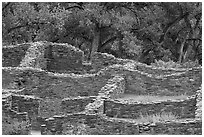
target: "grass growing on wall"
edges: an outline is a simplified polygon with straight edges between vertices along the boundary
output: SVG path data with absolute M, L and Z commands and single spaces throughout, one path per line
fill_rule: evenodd
M 148 115 L 140 115 L 140 118 L 134 120 L 137 121 L 139 123 L 154 123 L 159 122 L 170 121 L 178 119 L 178 117 L 172 113 L 170 112 L 166 113 L 168 112 L 164 112 L 160 114 Z

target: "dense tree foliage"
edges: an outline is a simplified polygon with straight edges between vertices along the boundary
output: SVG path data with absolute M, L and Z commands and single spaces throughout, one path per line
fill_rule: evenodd
M 182 63 L 198 60 L 201 65 L 202 57 L 202 52 L 201 48 L 202 40 L 202 3 L 186 2 L 169 3 L 157 2 L 152 3 L 136 2 L 107 2 L 89 3 L 81 2 L 63 3 L 58 2 L 42 3 L 34 2 L 22 3 L 6 2 L 2 4 L 2 29 L 3 43 L 5 44 L 38 41 L 64 42 L 69 43 L 83 50 L 90 60 L 95 51 L 111 53 L 117 57 L 134 59 L 145 63 L 150 64 L 156 60 L 171 61 Z

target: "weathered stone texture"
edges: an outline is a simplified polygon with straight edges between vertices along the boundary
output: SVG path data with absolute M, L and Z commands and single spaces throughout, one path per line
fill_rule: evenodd
M 124 65 L 113 65 L 101 70 L 103 72 L 107 75 L 122 75 L 125 77 L 126 83 L 126 89 L 125 93 L 131 93 L 139 95 L 148 95 L 146 94 L 153 95 L 162 95 L 166 96 L 179 95 L 187 94 L 185 95 L 194 95 L 196 90 L 198 90 L 202 82 L 202 69 L 200 68 L 196 68 L 180 73 L 176 73 L 164 75 L 157 74 L 155 75 L 150 74 L 136 70 L 132 69 L 132 67 L 130 63 L 128 63 Z
M 42 134 L 46 134 L 49 132 L 52 134 L 61 134 L 63 129 L 62 126 L 63 123 L 82 123 L 91 128 L 100 128 L 104 134 L 121 134 L 128 135 L 133 134 L 137 135 L 144 134 L 201 134 L 202 101 L 200 86 L 202 83 L 202 71 L 201 67 L 188 69 L 174 69 L 158 68 L 146 65 L 132 60 L 115 58 L 114 56 L 102 53 L 96 53 L 93 57 L 92 64 L 86 65 L 82 64 L 83 56 L 83 52 L 69 45 L 45 42 L 37 42 L 30 44 L 26 44 L 10 48 L 3 48 L 3 66 L 11 66 L 2 68 L 2 85 L 3 89 L 9 89 L 7 95 L 3 94 L 2 105 L 4 111 L 15 118 L 24 119 L 34 119 L 37 121 L 31 121 L 37 126 L 42 125 Z M 125 93 L 129 93 L 137 95 L 149 95 L 166 96 L 187 95 L 192 96 L 183 100 L 171 100 L 147 103 L 130 103 L 118 101 L 116 99 Z M 170 112 L 179 117 L 181 120 L 157 123 L 138 123 L 132 119 L 138 118 L 142 115 L 162 114 L 164 112 Z M 70 73 L 82 71 L 84 65 L 89 70 L 93 68 L 92 74 L 86 74 L 82 75 Z M 33 95 L 44 99 L 39 101 L 28 96 L 12 94 L 20 94 Z M 185 118 L 193 118 L 188 120 Z
M 36 43 L 32 43 L 30 47 L 28 49 L 25 56 L 22 60 L 19 66 L 22 67 L 30 67 L 42 69 L 46 69 L 47 67 L 47 61 L 44 57 L 45 48 L 46 46 L 46 42 L 34 42 Z
M 47 65 L 47 69 L 50 71 L 55 72 L 59 72 L 74 71 L 81 70 L 83 66 L 82 64 L 83 56 L 83 51 L 72 46 L 67 44 L 50 43 L 46 43 L 49 45 L 46 47 L 45 54 L 45 58 L 48 60 Z
M 178 120 L 169 122 L 153 123 L 138 123 L 133 120 L 125 119 L 112 118 L 104 117 L 100 117 L 98 121 L 95 123 L 99 124 L 104 133 L 108 134 L 109 136 L 110 134 L 115 135 L 119 134 L 122 135 L 142 135 L 149 134 L 147 135 L 162 134 L 166 134 L 170 135 L 174 134 L 179 135 L 183 135 L 198 134 L 198 135 L 202 134 L 202 130 L 201 126 L 202 122 L 199 120 L 190 119 L 188 120 L 182 119 L 184 120 Z
M 83 123 L 87 125 L 92 128 L 99 128 L 102 133 L 106 135 L 141 135 L 147 134 L 151 135 L 158 134 L 166 134 L 170 135 L 174 134 L 179 135 L 201 135 L 202 133 L 202 124 L 201 120 L 189 119 L 185 119 L 172 121 L 168 121 L 152 123 L 137 123 L 136 121 L 129 119 L 110 118 L 106 116 L 93 114 L 77 113 L 73 113 L 75 114 L 68 114 L 65 116 L 55 116 L 44 121 L 45 124 L 42 129 L 44 132 L 43 134 L 51 133 L 48 131 L 54 131 L 54 134 L 61 132 L 62 128 L 58 128 L 61 127 L 65 123 Z
M 85 96 L 96 96 L 100 90 L 106 83 L 106 81 L 112 76 L 105 75 L 101 73 L 95 74 L 86 75 L 66 74 L 56 74 L 38 69 L 28 68 L 3 68 L 3 76 L 2 74 L 3 80 L 3 88 L 8 89 L 20 89 L 24 88 L 28 89 L 26 94 L 32 94 L 36 95 L 40 97 L 49 97 L 64 98 L 68 97 Z
M 202 88 L 200 88 L 196 93 L 197 98 L 196 99 L 196 108 L 195 117 L 199 119 L 202 119 Z
M 19 65 L 21 61 L 24 57 L 28 48 L 29 48 L 31 44 L 27 43 L 26 44 L 22 44 L 13 46 L 3 47 L 2 50 L 2 66 L 5 67 L 15 67 L 19 66 Z
M 61 106 L 62 110 L 66 113 L 72 113 L 81 112 L 85 110 L 86 105 L 90 104 L 88 103 L 93 103 L 95 101 L 96 97 L 92 96 L 88 96 L 90 97 L 84 97 L 70 98 L 66 98 L 62 100 Z
M 2 96 L 2 105 L 3 111 L 4 113 L 12 118 L 16 118 L 20 121 L 28 121 L 28 119 L 32 119 L 38 115 L 39 102 L 39 98 L 36 98 L 32 96 L 20 95 L 15 94 L 11 93 L 7 93 L 9 94 L 4 94 L 4 96 Z
M 170 100 L 158 102 L 146 103 L 128 103 L 119 101 L 109 100 L 105 100 L 104 103 L 104 112 L 107 116 L 111 117 L 124 118 L 130 118 L 135 119 L 140 118 L 140 116 L 161 114 L 166 112 L 167 113 L 171 112 L 173 114 L 180 118 L 194 118 L 195 116 L 196 100 L 195 95 L 184 100 Z
M 187 71 L 180 74 L 174 75 L 166 75 L 156 78 L 158 77 L 152 77 L 148 75 L 142 75 L 136 71 L 132 71 L 127 72 L 130 73 L 126 75 L 126 83 L 127 81 L 126 88 L 126 93 L 132 93 L 140 95 L 166 95 L 168 96 L 173 95 L 181 95 L 185 94 L 190 95 L 194 95 L 196 90 L 198 90 L 199 86 L 200 86 L 202 81 L 201 74 L 201 69 L 197 70 L 198 69 L 195 70 Z
M 86 106 L 85 111 L 87 111 L 87 113 L 96 113 L 103 114 L 104 112 L 104 100 L 107 98 L 115 99 L 119 97 L 124 93 L 125 89 L 125 82 L 124 78 L 118 75 L 115 76 L 111 79 L 108 80 L 107 84 L 103 87 L 102 88 L 99 92 L 99 93 L 96 99 L 93 103 L 90 103 Z
M 157 74 L 162 75 L 166 75 L 176 73 L 181 73 L 190 70 L 192 70 L 192 68 L 166 68 L 156 67 L 148 65 L 132 60 L 128 59 L 124 59 L 116 58 L 112 55 L 105 53 L 100 53 L 98 52 L 93 55 L 92 64 L 92 66 L 97 70 L 103 69 L 105 67 L 116 64 L 124 65 L 125 64 L 130 63 L 133 70 L 137 70 L 142 72 L 147 73 L 154 75 Z M 200 68 L 199 66 L 198 68 Z M 194 67 L 193 69 L 195 69 Z

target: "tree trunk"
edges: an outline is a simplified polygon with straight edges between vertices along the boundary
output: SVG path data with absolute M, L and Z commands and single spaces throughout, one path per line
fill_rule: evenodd
M 92 58 L 96 51 L 97 53 L 100 42 L 100 33 L 99 29 L 95 29 L 94 34 L 93 40 L 92 43 L 92 47 L 90 55 L 90 59 L 92 60 Z
M 51 63 L 53 59 L 52 49 L 53 51 L 52 46 L 53 45 L 50 45 L 46 48 L 48 48 L 47 51 L 47 56 L 46 54 L 47 58 L 47 70 L 50 71 L 51 71 Z
M 188 35 L 186 39 L 190 38 L 191 40 L 194 36 L 195 38 L 194 30 L 191 25 L 190 20 L 189 21 L 188 17 L 185 17 L 184 19 L 187 26 L 189 30 L 189 31 Z M 191 41 L 187 41 L 187 45 L 188 43 L 187 48 L 187 49 L 183 57 L 183 62 L 186 62 L 192 50 L 192 47 L 193 43 L 191 46 Z
M 122 46 L 123 46 L 123 41 L 122 43 L 123 36 L 120 32 L 119 34 L 119 46 L 118 57 L 121 58 L 122 58 L 123 54 L 123 50 L 124 50 Z
M 189 31 L 186 37 L 182 43 L 181 45 L 179 59 L 179 63 L 182 63 L 184 55 L 184 53 L 183 49 L 185 45 L 186 41 L 187 38 L 188 40 Z

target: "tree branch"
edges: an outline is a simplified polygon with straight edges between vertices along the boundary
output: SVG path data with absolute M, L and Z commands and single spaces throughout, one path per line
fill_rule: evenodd
M 164 28 L 163 33 L 163 34 L 160 38 L 159 43 L 162 43 L 167 33 L 171 27 L 181 20 L 188 16 L 189 14 L 187 11 L 184 15 L 180 16 L 171 22 L 167 24 L 168 25 Z
M 112 42 L 119 37 L 115 36 L 113 36 L 113 37 L 105 41 L 101 46 L 100 48 L 99 46 L 99 51 L 100 51 L 104 50 L 106 45 L 111 42 Z
M 84 10 L 82 6 L 75 5 L 75 6 L 65 8 L 65 10 L 69 10 L 72 9 L 77 8 L 81 10 Z

